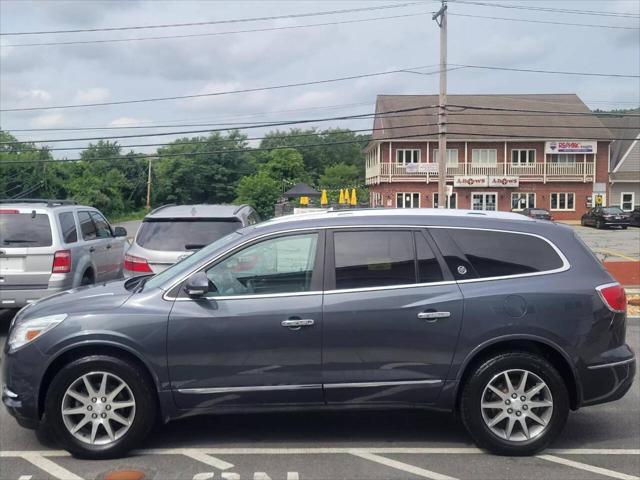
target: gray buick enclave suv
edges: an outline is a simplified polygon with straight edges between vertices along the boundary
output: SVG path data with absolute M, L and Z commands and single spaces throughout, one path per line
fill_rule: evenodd
M 347 211 L 291 216 L 247 227 L 225 236 L 159 274 L 65 292 L 25 307 L 14 319 L 5 349 L 2 401 L 22 426 L 35 427 L 44 422 L 63 446 L 78 457 L 103 458 L 121 455 L 141 442 L 158 418 L 165 421 L 198 414 L 297 408 L 422 407 L 458 413 L 473 439 L 482 447 L 501 454 L 528 455 L 545 448 L 563 429 L 569 410 L 619 399 L 630 389 L 635 373 L 635 355 L 625 342 L 626 304 L 624 289 L 614 281 L 569 227 L 524 217 L 520 214 L 416 209 Z

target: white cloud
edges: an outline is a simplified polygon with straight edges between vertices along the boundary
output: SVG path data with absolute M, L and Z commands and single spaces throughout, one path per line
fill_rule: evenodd
M 52 97 L 50 93 L 43 89 L 36 88 L 34 89 L 26 90 L 22 90 L 18 91 L 18 95 L 20 99 L 29 100 L 33 100 L 42 102 L 46 102 L 50 101 Z
M 96 103 L 103 102 L 109 97 L 110 93 L 108 89 L 97 87 L 93 87 L 87 89 L 79 90 L 74 97 L 74 103 Z
M 121 127 L 138 126 L 147 124 L 151 121 L 144 119 L 123 116 L 115 119 L 109 122 L 108 126 L 113 127 Z
M 61 126 L 65 123 L 65 118 L 63 114 L 44 114 L 36 117 L 31 120 L 32 126 L 39 128 L 53 128 Z

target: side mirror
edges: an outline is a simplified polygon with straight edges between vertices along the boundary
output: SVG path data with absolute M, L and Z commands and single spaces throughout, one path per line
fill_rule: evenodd
M 185 284 L 185 290 L 188 295 L 193 298 L 198 298 L 204 296 L 209 290 L 209 280 L 207 276 L 204 272 L 197 272 L 197 273 L 188 278 Z
M 124 227 L 116 226 L 113 231 L 114 231 L 114 237 L 126 237 L 127 235 L 127 231 Z

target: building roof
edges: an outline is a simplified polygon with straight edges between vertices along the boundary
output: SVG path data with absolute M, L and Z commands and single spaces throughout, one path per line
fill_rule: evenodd
M 448 95 L 448 140 L 494 139 L 498 141 L 513 137 L 525 139 L 601 139 L 606 140 L 612 137 L 611 133 L 603 124 L 575 94 L 512 94 L 510 95 Z M 409 140 L 437 140 L 438 95 L 378 95 L 376 105 L 376 117 L 374 121 L 373 141 L 397 137 L 405 137 Z M 558 115 L 557 112 L 566 113 L 580 113 L 588 115 Z M 397 113 L 384 113 L 415 108 L 416 110 Z M 489 109 L 508 109 L 503 111 Z
M 614 138 L 622 138 L 626 140 L 614 140 L 611 145 L 611 153 L 610 170 L 612 171 L 624 156 L 640 133 L 640 116 L 624 115 L 617 116 L 608 114 L 606 115 L 599 115 L 601 122 L 611 131 Z M 631 114 L 640 115 L 640 109 L 625 113 Z
M 209 204 L 208 204 L 199 204 L 195 205 L 167 205 L 159 207 L 149 213 L 145 218 L 233 218 L 238 216 L 238 214 L 246 205 Z

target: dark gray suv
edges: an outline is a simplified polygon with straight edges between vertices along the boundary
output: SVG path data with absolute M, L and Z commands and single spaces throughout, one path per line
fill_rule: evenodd
M 618 399 L 630 389 L 635 373 L 634 352 L 625 344 L 626 294 L 568 227 L 509 213 L 424 210 L 366 210 L 291 216 L 245 228 L 224 237 L 159 274 L 65 292 L 25 307 L 13 321 L 5 350 L 3 401 L 21 425 L 32 428 L 45 421 L 63 446 L 78 457 L 103 458 L 121 455 L 141 442 L 154 423 L 198 414 L 297 408 L 422 407 L 458 413 L 477 445 L 501 454 L 528 455 L 543 449 L 560 433 L 570 410 Z

